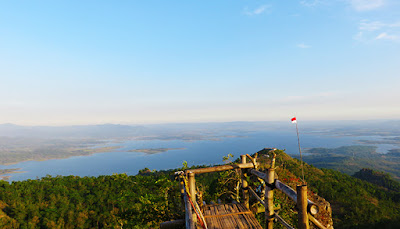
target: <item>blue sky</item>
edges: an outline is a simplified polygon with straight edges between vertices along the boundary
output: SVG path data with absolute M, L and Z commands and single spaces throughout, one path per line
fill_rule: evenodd
M 37 1 L 0 1 L 0 123 L 13 123 L 27 125 L 58 125 L 112 123 L 132 124 L 141 123 L 288 120 L 294 115 L 304 120 L 398 119 L 400 112 L 399 100 L 400 92 L 400 2 L 396 0 L 362 0 L 222 1 Z

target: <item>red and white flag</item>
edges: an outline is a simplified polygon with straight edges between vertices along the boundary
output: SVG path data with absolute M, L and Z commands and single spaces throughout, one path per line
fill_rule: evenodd
M 293 117 L 291 120 L 292 123 L 297 123 L 296 117 Z

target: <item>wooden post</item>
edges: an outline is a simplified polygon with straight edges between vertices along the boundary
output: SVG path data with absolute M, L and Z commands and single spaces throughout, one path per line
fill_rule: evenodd
M 195 205 L 196 201 L 196 197 L 195 180 L 195 174 L 191 172 L 189 172 L 189 180 L 188 178 L 189 186 L 189 192 L 193 205 Z M 193 209 L 192 218 L 195 224 L 197 221 L 196 215 L 195 213 L 195 209 Z
M 189 193 L 191 197 L 191 199 L 193 203 L 193 205 L 196 201 L 196 197 L 195 180 L 195 174 L 190 172 L 188 175 L 189 175 L 189 180 L 188 178 L 189 186 Z
M 298 215 L 298 219 L 299 229 L 309 229 L 309 221 L 307 211 L 307 203 L 308 205 L 307 198 L 307 185 L 300 185 L 298 186 L 297 187 L 297 201 Z
M 274 211 L 273 194 L 273 190 L 269 187 L 267 187 L 266 197 L 265 206 L 266 227 L 268 229 L 273 229 Z M 274 184 L 274 180 L 275 170 L 274 168 L 269 168 L 268 171 L 267 183 L 270 184 Z
M 181 210 L 185 211 L 185 207 L 184 207 L 185 205 L 184 198 L 185 194 L 186 196 L 184 187 L 185 183 L 184 185 L 184 179 L 183 175 L 180 175 L 179 178 L 180 183 L 181 187 L 181 198 L 183 209 Z
M 248 189 L 247 174 L 243 172 L 243 168 L 242 171 L 242 184 L 243 194 L 244 202 L 245 206 L 249 209 L 249 194 Z M 246 164 L 246 155 L 241 155 L 241 162 L 242 164 Z

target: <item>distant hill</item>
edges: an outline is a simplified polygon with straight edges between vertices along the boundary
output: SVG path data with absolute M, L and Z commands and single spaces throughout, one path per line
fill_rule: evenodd
M 368 182 L 382 187 L 392 191 L 399 192 L 400 192 L 400 183 L 394 180 L 389 174 L 382 172 L 375 171 L 371 169 L 365 168 L 364 168 L 357 172 L 352 176 L 359 179 L 364 180 Z
M 352 175 L 364 168 L 370 168 L 379 171 L 383 171 L 392 175 L 395 180 L 400 181 L 400 158 L 398 152 L 393 150 L 389 153 L 385 154 L 376 153 L 376 147 L 372 146 L 358 145 L 354 146 L 346 146 L 335 148 L 313 148 L 306 151 L 307 154 L 302 157 L 304 161 L 319 168 L 327 168 L 337 170 L 345 173 L 349 175 Z

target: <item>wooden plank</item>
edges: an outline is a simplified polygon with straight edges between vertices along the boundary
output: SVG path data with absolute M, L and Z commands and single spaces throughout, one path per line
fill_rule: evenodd
M 233 228 L 237 228 L 239 227 L 238 224 L 238 216 L 232 216 L 230 217 L 229 218 L 230 222 L 229 226 Z M 226 212 L 228 212 L 232 214 L 233 214 L 232 210 L 231 209 L 231 205 L 227 204 L 225 204 L 224 207 Z
M 253 163 L 244 163 L 246 164 L 242 164 L 224 165 L 211 167 L 194 169 L 184 171 L 187 173 L 185 174 L 187 174 L 191 172 L 197 174 L 213 172 L 217 172 L 229 170 L 241 168 L 240 169 L 254 168 L 254 167 Z
M 258 222 L 255 218 L 253 214 L 242 204 L 222 204 L 218 205 L 207 205 L 205 212 L 205 218 L 209 229 L 229 229 L 233 228 L 238 229 L 246 229 L 250 228 L 261 229 L 261 227 Z
M 254 215 L 248 216 L 250 215 L 244 214 L 246 215 L 243 215 L 246 220 L 247 224 L 248 223 L 250 228 L 258 228 L 262 229 L 262 228 L 258 222 L 255 218 Z M 238 207 L 240 210 L 241 211 L 248 211 L 248 210 L 244 205 L 240 204 L 239 203 Z
M 251 211 L 241 212 L 234 212 L 232 213 L 224 211 L 218 211 L 220 212 L 216 215 L 209 215 L 205 216 L 206 220 L 207 218 L 220 217 L 233 216 L 247 214 L 252 214 L 252 212 Z
M 246 228 L 246 224 L 243 222 L 244 218 L 244 216 L 242 215 L 237 215 L 239 216 L 235 217 L 236 225 L 237 225 L 239 229 L 244 229 Z M 229 205 L 230 209 L 232 209 L 232 212 L 239 212 L 236 205 Z

